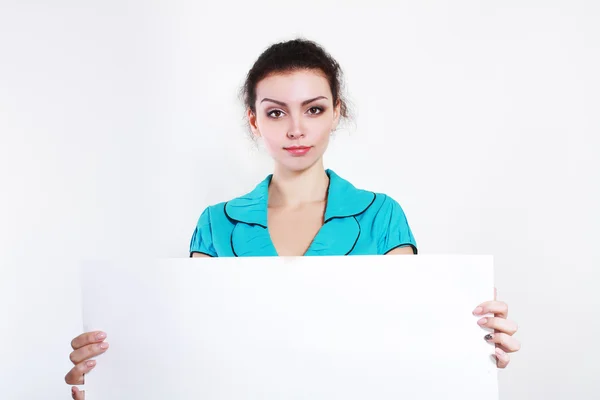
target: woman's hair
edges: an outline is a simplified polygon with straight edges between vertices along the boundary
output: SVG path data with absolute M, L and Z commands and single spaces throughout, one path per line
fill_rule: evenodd
M 343 76 L 341 68 L 335 59 L 318 44 L 309 40 L 299 38 L 274 44 L 267 48 L 258 58 L 248 73 L 240 94 L 243 99 L 245 108 L 256 114 L 256 86 L 261 80 L 274 73 L 286 73 L 301 70 L 313 69 L 321 71 L 327 79 L 332 93 L 334 106 L 340 101 L 340 113 L 342 117 L 350 119 L 349 107 L 345 98 L 342 93 L 343 85 Z

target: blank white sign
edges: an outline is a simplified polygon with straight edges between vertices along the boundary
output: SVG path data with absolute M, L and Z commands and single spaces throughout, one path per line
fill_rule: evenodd
M 83 271 L 83 314 L 85 331 L 100 329 L 107 332 L 110 349 L 98 358 L 97 366 L 85 379 L 86 400 L 163 399 L 241 400 L 322 399 L 497 399 L 497 377 L 493 345 L 485 342 L 486 330 L 478 326 L 472 311 L 479 303 L 493 299 L 493 258 L 489 256 L 427 256 L 380 256 L 269 258 L 231 258 L 98 261 L 85 264 Z

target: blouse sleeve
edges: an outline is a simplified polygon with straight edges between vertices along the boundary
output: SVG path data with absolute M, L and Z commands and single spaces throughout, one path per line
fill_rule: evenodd
M 191 258 L 193 253 L 201 253 L 212 257 L 216 257 L 218 256 L 213 245 L 211 224 L 210 217 L 210 209 L 206 207 L 199 218 L 191 239 L 189 252 Z
M 399 204 L 395 200 L 388 196 L 386 196 L 377 217 L 377 219 L 380 224 L 379 228 L 381 233 L 379 241 L 379 254 L 386 254 L 398 247 L 408 246 L 412 247 L 413 255 L 418 253 L 417 245 L 403 210 Z

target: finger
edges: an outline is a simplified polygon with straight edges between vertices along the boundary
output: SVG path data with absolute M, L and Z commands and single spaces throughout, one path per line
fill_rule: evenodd
M 102 343 L 91 344 L 78 349 L 70 353 L 70 359 L 73 364 L 78 364 L 85 360 L 92 358 L 105 352 L 109 348 L 109 344 L 106 342 L 100 342 Z
M 517 332 L 518 328 L 517 324 L 513 321 L 502 318 L 492 317 L 484 317 L 477 321 L 480 326 L 496 330 L 498 332 L 507 334 L 512 336 Z
M 74 351 L 80 348 L 93 343 L 97 343 L 103 341 L 107 336 L 105 332 L 99 331 L 94 331 L 92 332 L 87 332 L 80 335 L 75 338 L 71 341 L 71 346 Z
M 503 351 L 502 349 L 498 348 L 496 348 L 495 353 L 495 355 L 497 359 L 497 367 L 500 368 L 506 368 L 510 361 L 510 356 Z
M 489 301 L 482 303 L 473 310 L 473 314 L 476 315 L 493 314 L 498 317 L 503 318 L 507 318 L 508 314 L 508 305 L 502 301 Z
M 96 365 L 96 360 L 87 360 L 76 365 L 69 371 L 65 377 L 65 383 L 72 385 L 79 385 L 84 384 L 84 375 L 90 372 Z
M 512 336 L 508 335 L 504 333 L 491 333 L 486 335 L 485 335 L 484 339 L 490 343 L 495 343 L 499 346 L 501 346 L 502 350 L 509 353 L 519 351 L 521 346 L 518 340 Z
M 75 400 L 84 400 L 85 398 L 85 391 L 81 391 L 76 387 L 72 387 L 72 398 Z

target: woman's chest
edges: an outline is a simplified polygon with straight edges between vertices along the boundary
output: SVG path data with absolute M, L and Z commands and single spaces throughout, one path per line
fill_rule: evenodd
M 325 207 L 325 203 L 315 203 L 294 209 L 276 208 L 269 208 L 268 213 L 268 229 L 270 234 L 270 238 L 278 255 L 283 256 L 299 256 L 304 255 L 319 232 L 323 224 L 323 218 Z

